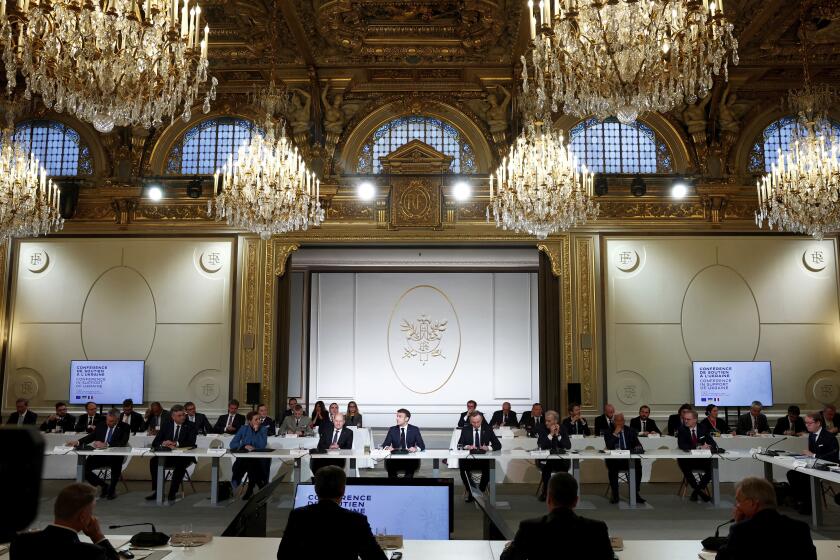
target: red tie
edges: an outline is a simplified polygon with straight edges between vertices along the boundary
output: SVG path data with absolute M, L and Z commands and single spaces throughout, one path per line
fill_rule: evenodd
M 694 429 L 692 429 L 692 442 L 695 447 L 697 446 L 698 440 L 696 433 Z

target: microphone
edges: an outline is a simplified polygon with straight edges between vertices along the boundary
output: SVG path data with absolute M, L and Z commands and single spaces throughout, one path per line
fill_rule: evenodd
M 764 451 L 758 454 L 773 457 L 779 456 L 779 453 L 775 451 L 771 451 L 771 448 L 779 443 L 785 441 L 788 437 L 782 437 L 782 438 L 768 446 Z
M 157 532 L 153 523 L 135 523 L 133 524 L 109 525 L 109 529 L 116 529 L 125 527 L 142 526 L 151 526 L 152 530 L 151 532 L 139 532 L 131 537 L 130 542 L 133 546 L 142 547 L 153 547 L 166 545 L 169 540 L 169 536 L 161 532 Z
M 718 551 L 722 546 L 728 542 L 728 537 L 720 537 L 719 534 L 720 528 L 735 522 L 734 517 L 717 526 L 713 537 L 708 537 L 700 542 L 704 549 L 712 551 Z

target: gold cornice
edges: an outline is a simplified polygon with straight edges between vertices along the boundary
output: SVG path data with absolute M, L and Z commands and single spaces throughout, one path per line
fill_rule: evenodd
M 292 252 L 296 251 L 300 246 L 296 243 L 290 243 L 288 244 L 277 244 L 275 250 L 275 262 L 274 273 L 275 277 L 280 277 L 284 276 L 288 259 Z
M 551 268 L 553 276 L 557 277 L 561 277 L 562 271 L 562 248 L 560 245 L 553 243 L 541 243 L 537 245 L 538 251 L 545 253 L 551 263 Z

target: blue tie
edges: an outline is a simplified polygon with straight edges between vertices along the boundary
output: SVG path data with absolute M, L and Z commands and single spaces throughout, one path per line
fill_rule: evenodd
M 625 447 L 623 435 L 623 431 L 619 433 L 620 449 L 624 451 Z
M 112 428 L 108 428 L 108 430 L 106 438 L 106 442 L 109 446 L 110 445 L 112 434 Z

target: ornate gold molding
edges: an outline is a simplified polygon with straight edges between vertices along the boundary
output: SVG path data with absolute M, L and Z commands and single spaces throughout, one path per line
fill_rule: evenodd
M 238 395 L 245 395 L 245 383 L 256 381 L 258 373 L 258 354 L 256 343 L 259 326 L 258 305 L 260 289 L 259 279 L 260 275 L 260 240 L 256 238 L 247 238 L 243 240 L 242 281 L 242 291 L 240 303 L 239 323 L 239 388 Z
M 560 277 L 562 270 L 562 261 L 561 248 L 559 245 L 551 243 L 541 243 L 537 245 L 538 251 L 544 252 L 551 262 L 552 274 L 556 277 Z
M 277 289 L 277 279 L 285 274 L 287 261 L 290 255 L 300 247 L 298 243 L 284 243 L 279 240 L 259 241 L 265 245 L 263 289 L 263 321 L 262 344 L 262 373 L 261 390 L 262 402 L 270 403 L 271 396 L 271 388 L 274 359 L 273 347 L 274 341 L 275 296 Z
M 562 354 L 562 383 L 568 383 L 573 381 L 573 362 L 574 354 L 573 349 L 572 294 L 572 286 L 570 268 L 570 237 L 568 233 L 561 236 L 556 236 L 547 241 L 537 245 L 538 250 L 546 254 L 551 262 L 552 274 L 560 280 L 560 301 L 561 333 Z
M 596 366 L 597 356 L 595 338 L 595 280 L 594 237 L 575 237 L 575 283 L 576 321 L 578 345 L 578 369 L 581 386 L 582 408 L 593 408 L 597 405 L 595 401 L 596 387 Z
M 297 250 L 300 246 L 296 243 L 291 243 L 289 244 L 282 244 L 275 247 L 275 259 L 274 275 L 277 277 L 281 277 L 285 274 L 286 264 L 291 253 Z

